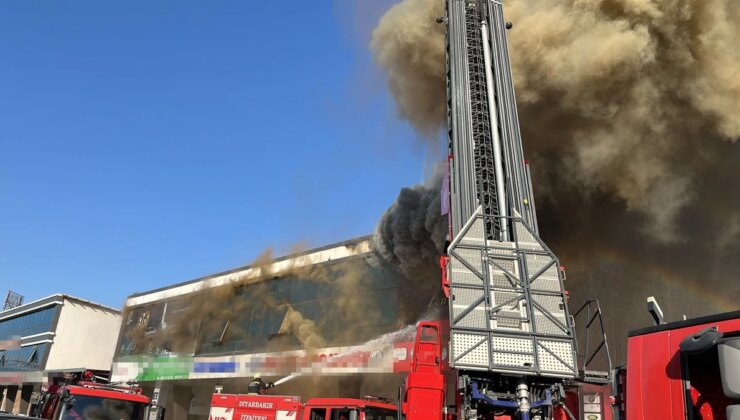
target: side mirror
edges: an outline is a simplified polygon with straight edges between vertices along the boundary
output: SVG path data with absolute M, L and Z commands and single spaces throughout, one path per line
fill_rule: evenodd
M 66 409 L 70 409 L 74 406 L 75 402 L 75 400 L 74 396 L 72 396 L 67 388 L 63 388 L 61 392 L 61 400 L 64 404 L 66 408 Z
M 716 327 L 709 327 L 692 334 L 690 334 L 683 339 L 679 345 L 681 352 L 688 355 L 698 355 L 708 350 L 713 347 L 722 339 L 723 335 Z

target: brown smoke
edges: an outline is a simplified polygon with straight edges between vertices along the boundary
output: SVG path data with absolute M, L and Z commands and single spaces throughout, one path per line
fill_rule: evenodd
M 299 340 L 304 349 L 311 349 L 326 347 L 326 340 L 319 335 L 316 324 L 313 320 L 307 319 L 299 312 L 291 307 L 289 307 L 283 324 L 280 329 L 280 332 L 290 332 Z
M 653 294 L 661 300 L 669 319 L 734 309 L 729 302 L 740 300 L 740 286 L 732 279 L 740 275 L 740 263 L 729 256 L 740 252 L 739 220 L 740 150 L 735 143 L 740 136 L 740 50 L 735 44 L 740 37 L 740 10 L 733 0 L 698 1 L 688 0 L 509 0 L 504 3 L 505 14 L 515 25 L 507 34 L 526 156 L 532 164 L 541 233 L 568 267 L 574 293 L 571 311 L 588 296 L 599 297 L 610 316 L 608 326 L 617 337 L 617 353 L 627 329 L 647 325 L 650 319 L 643 314 L 644 298 Z M 434 22 L 445 13 L 443 0 L 403 0 L 384 15 L 373 33 L 371 46 L 378 62 L 387 72 L 389 88 L 395 97 L 401 117 L 432 140 L 445 124 L 446 113 L 444 25 Z
M 153 332 L 146 331 L 150 323 L 144 323 L 128 330 L 125 337 L 133 342 L 137 353 L 154 353 L 163 349 L 179 354 L 192 354 L 196 352 L 198 343 L 206 339 L 213 341 L 243 339 L 248 336 L 235 321 L 237 317 L 257 307 L 264 311 L 285 311 L 285 317 L 276 335 L 294 337 L 305 349 L 310 350 L 327 345 L 320 333 L 320 329 L 313 320 L 307 319 L 298 311 L 285 302 L 279 301 L 273 296 L 267 281 L 278 277 L 297 276 L 313 282 L 325 281 L 326 274 L 323 268 L 305 264 L 305 257 L 294 258 L 290 266 L 282 268 L 279 273 L 275 272 L 273 253 L 269 248 L 257 257 L 250 267 L 257 270 L 254 276 L 236 278 L 227 284 L 216 287 L 209 287 L 206 281 L 199 290 L 182 298 L 171 301 L 168 305 L 181 307 L 179 310 L 168 309 L 168 321 L 165 327 L 160 329 L 156 325 Z M 283 342 L 277 339 L 274 345 L 278 351 Z M 244 293 L 248 289 L 249 300 L 245 298 Z M 129 315 L 124 312 L 124 320 Z M 127 313 L 133 308 L 126 308 Z
M 416 321 L 421 313 L 426 310 L 434 292 L 417 291 L 415 285 L 408 281 L 400 282 L 397 268 L 380 261 L 373 253 L 337 262 L 330 261 L 315 265 L 308 254 L 289 257 L 284 260 L 275 260 L 268 248 L 249 266 L 250 270 L 234 276 L 228 284 L 212 288 L 205 279 L 199 290 L 170 300 L 126 309 L 124 317 L 127 321 L 124 331 L 124 340 L 130 354 L 144 354 L 155 355 L 167 351 L 181 355 L 232 351 L 231 344 L 238 341 L 255 339 L 266 340 L 256 351 L 281 351 L 299 348 L 310 351 L 330 346 L 354 345 Z M 260 325 L 269 316 L 274 329 L 269 337 L 255 337 L 250 332 L 243 330 L 245 317 Z M 430 278 L 417 275 L 431 270 L 419 263 L 419 271 L 414 278 L 426 281 Z M 304 301 L 290 302 L 290 295 L 303 296 Z M 280 320 L 277 326 L 273 324 L 276 318 Z M 291 279 L 293 283 L 280 283 Z
M 444 36 L 434 36 L 440 34 L 444 35 L 443 28 L 435 22 L 435 18 L 443 14 L 443 2 L 426 0 L 405 0 L 391 8 L 383 17 L 374 31 L 371 46 L 378 62 L 387 71 L 389 88 L 398 103 L 400 116 L 409 121 L 414 128 L 431 138 L 444 124 L 446 114 L 445 85 L 445 45 Z
M 623 201 L 628 209 L 649 216 L 643 228 L 660 241 L 672 241 L 681 238 L 675 222 L 680 212 L 695 198 L 695 173 L 710 163 L 699 149 L 716 140 L 736 141 L 740 134 L 740 50 L 733 45 L 740 34 L 737 8 L 732 8 L 732 0 L 709 2 L 669 0 L 568 0 L 548 1 L 521 0 L 506 2 L 506 14 L 517 26 L 509 33 L 513 71 L 523 123 L 536 124 L 526 132 L 529 154 L 547 154 L 548 165 L 557 167 L 562 181 L 581 187 L 584 196 L 602 191 Z M 372 47 L 378 61 L 387 72 L 390 90 L 396 98 L 401 116 L 423 133 L 435 132 L 444 125 L 445 103 L 444 25 L 435 23 L 435 18 L 444 14 L 442 0 L 405 0 L 388 11 L 373 33 Z

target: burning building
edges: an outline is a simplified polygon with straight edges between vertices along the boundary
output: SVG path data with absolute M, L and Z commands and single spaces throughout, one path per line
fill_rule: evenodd
M 248 381 L 258 372 L 270 382 L 297 372 L 296 378 L 280 385 L 278 393 L 308 396 L 325 394 L 355 396 L 380 389 L 387 393 L 389 382 L 401 382 L 403 375 L 394 373 L 402 370 L 409 351 L 402 342 L 409 341 L 421 308 L 429 307 L 429 296 L 409 289 L 414 286 L 398 271 L 389 267 L 374 250 L 372 236 L 356 239 L 279 258 L 261 257 L 251 265 L 128 297 L 113 365 L 113 379 L 119 381 L 136 380 L 166 411 L 167 418 L 206 418 L 211 395 L 218 386 L 225 392 L 246 392 Z M 318 374 L 324 375 L 319 383 Z

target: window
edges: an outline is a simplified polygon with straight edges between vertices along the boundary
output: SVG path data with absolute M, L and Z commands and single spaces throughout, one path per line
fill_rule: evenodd
M 437 335 L 438 335 L 437 328 L 432 326 L 424 326 L 422 327 L 421 336 L 421 341 L 425 342 L 429 342 L 436 343 L 438 338 Z
M 365 415 L 365 420 L 397 420 L 397 412 L 389 409 L 376 407 L 366 407 L 364 411 Z
M 219 338 L 217 339 L 218 343 L 223 343 L 227 333 L 230 322 L 231 321 L 227 319 L 225 323 Z
M 324 408 L 312 408 L 310 412 L 310 420 L 325 420 L 326 418 L 326 409 Z
M 683 361 L 682 372 L 686 394 L 685 402 L 687 406 L 687 410 L 691 413 L 689 418 L 699 419 L 704 418 L 701 413 L 710 412 L 715 413 L 715 418 L 720 418 L 719 413 L 724 414 L 727 406 L 732 404 L 732 400 L 724 395 L 721 381 L 718 351 L 715 347 L 702 353 L 695 355 L 682 355 Z
M 37 346 L 34 346 L 33 349 L 28 357 L 27 362 L 29 365 L 34 364 L 37 362 L 36 356 L 37 352 Z
M 73 405 L 62 404 L 62 412 L 60 418 L 62 420 L 97 419 L 112 419 L 143 420 L 147 409 L 146 404 L 129 401 L 79 395 L 73 397 Z
M 301 349 L 300 341 L 292 331 L 281 330 L 288 306 L 300 312 L 304 319 L 312 320 L 329 346 L 355 345 L 395 330 L 403 316 L 399 300 L 400 284 L 398 277 L 394 272 L 368 264 L 364 258 L 350 259 L 323 264 L 313 273 L 313 268 L 260 282 L 240 285 L 223 304 L 235 303 L 239 310 L 231 315 L 228 325 L 225 319 L 204 321 L 185 297 L 126 308 L 125 326 L 121 328 L 117 358 L 131 355 L 163 355 L 160 346 L 152 346 L 152 352 L 148 354 L 146 340 L 133 339 L 140 336 L 136 330 L 139 320 L 145 321 L 144 328 L 151 327 L 152 336 L 159 338 L 160 326 L 165 325 L 165 347 L 177 337 L 183 345 L 186 339 L 195 356 L 222 355 L 231 353 L 250 354 L 268 351 L 283 351 Z M 347 307 L 354 308 L 355 303 L 343 295 L 349 291 L 363 297 L 361 305 L 365 312 L 351 310 L 352 319 L 347 319 Z M 353 323 L 354 332 L 350 335 L 347 331 L 347 322 Z M 188 335 L 180 334 L 184 329 Z M 359 279 L 356 273 L 362 274 Z
M 27 371 L 40 369 L 40 361 L 42 361 L 46 351 L 47 343 L 30 346 L 22 347 L 14 349 L 7 349 L 0 353 L 0 368 L 7 370 Z
M 23 314 L 13 318 L 0 321 L 0 340 L 8 340 L 18 336 L 27 336 L 47 332 L 51 330 L 53 318 L 58 307 L 55 305 L 31 313 Z
M 359 420 L 359 414 L 358 410 L 354 409 L 344 408 L 334 408 L 331 412 L 331 420 Z

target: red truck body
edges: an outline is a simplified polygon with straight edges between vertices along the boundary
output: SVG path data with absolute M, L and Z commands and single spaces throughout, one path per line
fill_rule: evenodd
M 626 366 L 615 371 L 613 381 L 591 382 L 577 379 L 563 382 L 563 399 L 552 402 L 550 418 L 557 420 L 610 420 L 619 419 L 638 420 L 661 419 L 670 420 L 725 419 L 730 406 L 740 408 L 740 399 L 728 397 L 722 381 L 732 377 L 737 385 L 740 374 L 740 362 L 727 367 L 718 355 L 718 347 L 731 340 L 736 348 L 740 337 L 740 311 L 653 326 L 631 332 L 628 341 L 628 360 Z M 409 373 L 400 394 L 398 405 L 383 401 L 343 398 L 314 398 L 303 404 L 297 396 L 214 394 L 209 420 L 399 420 L 402 416 L 405 420 L 462 419 L 460 393 L 455 390 L 457 371 L 448 367 L 444 350 L 446 342 L 444 322 L 420 322 L 409 359 Z M 700 332 L 709 330 L 717 332 L 718 339 L 700 352 L 689 352 L 680 344 L 690 338 L 702 337 Z M 516 413 L 496 413 L 477 418 L 505 420 L 521 418 Z M 458 401 L 450 403 L 448 396 L 456 395 Z
M 294 396 L 253 395 L 235 394 L 217 394 L 212 395 L 212 400 L 209 420 L 397 420 L 397 407 L 392 403 L 367 399 L 337 398 L 311 398 L 305 404 L 300 401 L 300 397 Z
M 400 404 L 403 414 L 409 419 L 438 419 L 442 417 L 446 396 L 445 390 L 446 384 L 445 376 L 443 372 L 442 347 L 442 334 L 439 323 L 433 322 L 422 322 L 417 327 L 417 332 L 411 359 L 411 371 L 408 375 L 402 391 L 403 400 Z
M 626 383 L 624 387 L 626 410 L 626 418 L 630 420 L 657 419 L 674 420 L 687 418 L 708 420 L 725 418 L 727 406 L 740 403 L 732 400 L 723 393 L 716 347 L 698 355 L 688 356 L 682 354 L 679 345 L 685 338 L 706 328 L 714 327 L 726 337 L 737 336 L 740 332 L 740 311 L 732 312 L 654 326 L 632 331 L 628 339 L 628 359 L 626 367 Z M 740 377 L 740 366 L 735 366 L 732 374 Z
M 610 420 L 614 419 L 643 420 L 661 419 L 670 420 L 708 420 L 728 418 L 728 406 L 740 407 L 740 398 L 730 398 L 723 386 L 723 380 L 740 383 L 740 363 L 721 368 L 717 345 L 728 340 L 740 340 L 740 311 L 726 313 L 653 326 L 629 332 L 627 364 L 613 373 L 615 377 L 612 383 L 594 383 L 575 380 L 564 383 L 565 399 L 552 407 L 552 418 L 559 420 L 577 419 L 596 420 Z M 422 331 L 438 328 L 442 335 L 441 325 L 434 322 L 419 323 L 409 374 L 402 395 L 401 408 L 407 420 L 461 418 L 459 401 L 444 414 L 445 394 L 455 392 L 445 381 L 445 376 L 456 375 L 456 371 L 439 362 L 442 357 L 442 343 L 434 333 L 431 339 L 424 337 Z M 707 329 L 716 330 L 722 338 L 697 354 L 687 354 L 679 345 L 688 338 L 695 337 Z M 505 420 L 519 418 L 510 414 L 489 417 L 493 419 Z
M 444 322 L 421 322 L 417 327 L 417 333 L 411 360 L 411 371 L 408 375 L 403 389 L 401 407 L 406 420 L 450 419 L 463 418 L 457 411 L 459 401 L 445 412 L 446 395 L 455 391 L 447 388 L 449 384 L 446 377 L 452 375 L 456 375 L 456 370 L 450 369 L 444 359 L 442 350 L 445 339 Z M 572 414 L 575 418 L 589 420 L 613 420 L 611 405 L 611 392 L 610 385 L 579 382 L 567 383 L 565 390 L 566 399 L 563 404 L 553 407 L 553 420 L 570 420 Z M 502 414 L 484 418 L 496 420 L 513 420 L 517 418 L 509 414 Z
M 111 385 L 88 381 L 81 381 L 75 378 L 70 383 L 49 385 L 42 394 L 34 413 L 39 418 L 54 420 L 73 420 L 91 418 L 113 418 L 125 420 L 144 420 L 149 412 L 151 400 L 145 396 L 140 388 Z

